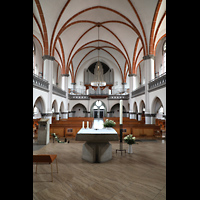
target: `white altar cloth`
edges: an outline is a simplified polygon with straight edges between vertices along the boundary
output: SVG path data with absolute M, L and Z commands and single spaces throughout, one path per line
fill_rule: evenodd
M 114 130 L 116 129 L 111 128 L 109 129 L 105 128 L 101 129 L 94 129 L 84 128 L 86 129 L 82 128 L 81 128 L 77 134 L 116 134 L 118 133 Z

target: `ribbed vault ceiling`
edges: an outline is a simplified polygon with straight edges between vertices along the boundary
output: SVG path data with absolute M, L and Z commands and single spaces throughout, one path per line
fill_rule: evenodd
M 60 67 L 63 74 L 70 74 L 74 82 L 79 69 L 84 63 L 88 62 L 92 63 L 97 61 L 98 57 L 98 48 L 99 50 L 99 59 L 103 62 L 108 60 L 120 70 L 124 82 L 128 74 L 136 73 L 136 69 L 138 65 L 143 59 L 143 55 L 155 54 L 155 49 L 159 40 L 166 35 L 166 0 L 83 0 L 33 0 L 33 35 L 40 43 L 43 51 L 43 55 L 47 55 L 54 56 Z

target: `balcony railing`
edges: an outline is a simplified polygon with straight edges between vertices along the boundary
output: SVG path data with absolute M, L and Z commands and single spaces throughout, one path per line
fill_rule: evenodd
M 145 85 L 143 85 L 141 86 L 133 91 L 132 90 L 131 97 L 132 98 L 136 97 L 145 93 Z
M 152 80 L 148 83 L 148 88 L 149 86 L 148 91 L 150 92 L 161 88 L 166 86 L 166 73 L 162 74 L 156 78 Z
M 87 95 L 74 95 L 68 94 L 68 99 L 71 100 L 88 100 L 91 98 Z
M 108 87 L 106 87 L 102 90 L 101 91 L 100 87 L 96 87 L 98 88 L 96 90 L 91 87 L 89 87 L 89 96 L 99 96 L 104 95 L 102 96 L 109 95 L 109 92 Z
M 63 90 L 55 85 L 53 85 L 53 88 L 52 93 L 60 96 L 66 98 L 66 91 Z
M 124 94 L 126 95 L 110 95 L 108 96 L 108 100 L 122 100 L 120 99 L 124 100 L 128 100 L 129 98 L 129 94 Z
M 42 78 L 41 78 L 35 74 L 33 74 L 33 87 L 38 88 L 45 91 L 49 91 L 49 85 L 48 81 Z

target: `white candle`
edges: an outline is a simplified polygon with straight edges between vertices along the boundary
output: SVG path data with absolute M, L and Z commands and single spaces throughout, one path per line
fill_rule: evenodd
M 82 123 L 82 128 L 84 128 L 84 120 Z
M 87 121 L 87 128 L 89 128 L 89 121 Z
M 120 100 L 120 124 L 123 124 L 123 100 Z

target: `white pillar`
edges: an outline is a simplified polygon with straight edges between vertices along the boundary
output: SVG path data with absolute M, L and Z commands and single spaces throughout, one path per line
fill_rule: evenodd
M 129 119 L 134 119 L 134 113 L 130 111 L 129 112 Z
M 138 121 L 142 121 L 142 113 L 138 113 Z M 146 122 L 146 117 L 145 120 Z
M 137 75 L 135 74 L 133 74 L 133 90 L 137 89 L 136 88 L 136 79 Z
M 135 112 L 133 112 L 133 119 L 137 119 L 137 113 Z
M 57 120 L 58 122 L 59 118 L 59 112 L 55 112 L 54 115 L 55 113 L 55 120 Z
M 154 72 L 153 74 L 154 68 L 154 56 L 152 55 L 148 55 L 143 57 L 145 66 L 145 124 L 151 124 L 151 120 L 150 107 L 149 97 L 148 86 L 149 81 L 154 78 Z
M 134 74 L 130 74 L 128 75 L 129 77 L 129 102 L 130 108 L 129 113 L 132 113 L 134 111 L 132 109 L 133 99 L 131 98 L 133 89 L 133 77 L 136 75 Z M 129 119 L 132 119 L 132 114 L 130 114 L 129 117 Z
M 47 80 L 49 84 L 49 89 L 47 101 L 47 105 L 45 118 L 48 118 L 49 120 L 50 125 L 52 122 L 52 96 L 53 80 L 53 63 L 55 59 L 54 57 L 47 55 L 45 55 L 42 57 L 44 61 L 44 63 L 43 78 Z
M 151 114 L 151 124 L 155 124 L 155 120 L 156 114 Z
M 68 119 L 68 80 L 69 74 L 62 74 L 62 88 L 65 92 L 66 90 L 66 99 L 65 104 L 66 106 L 64 108 L 64 112 L 62 112 L 62 119 Z

